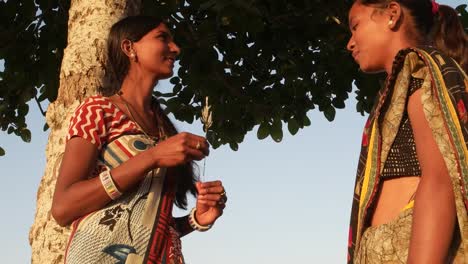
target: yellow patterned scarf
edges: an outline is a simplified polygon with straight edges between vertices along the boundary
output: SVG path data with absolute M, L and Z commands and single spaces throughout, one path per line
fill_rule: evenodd
M 422 99 L 425 115 L 433 132 L 434 137 L 443 157 L 453 184 L 461 242 L 460 246 L 464 252 L 468 252 L 468 218 L 467 214 L 468 204 L 467 192 L 468 174 L 468 150 L 467 146 L 468 138 L 468 118 L 466 108 L 468 104 L 468 79 L 466 75 L 455 61 L 430 47 L 426 47 L 419 49 L 414 48 L 401 51 L 397 57 L 403 58 L 393 65 L 401 69 L 392 81 L 388 82 L 387 86 L 379 92 L 378 99 L 364 129 L 361 153 L 358 168 L 354 193 L 349 234 L 348 255 L 348 263 L 353 263 L 354 250 L 359 245 L 362 234 L 367 227 L 370 214 L 368 209 L 372 207 L 380 183 L 379 178 L 385 163 L 388 153 L 398 131 L 407 102 L 409 83 L 412 76 L 424 80 L 422 87 L 423 92 Z M 467 258 L 464 263 L 468 263 Z

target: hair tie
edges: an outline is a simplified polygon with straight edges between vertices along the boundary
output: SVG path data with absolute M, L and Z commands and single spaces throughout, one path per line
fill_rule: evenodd
M 432 0 L 432 13 L 433 15 L 437 15 L 439 11 L 439 4 L 434 0 Z

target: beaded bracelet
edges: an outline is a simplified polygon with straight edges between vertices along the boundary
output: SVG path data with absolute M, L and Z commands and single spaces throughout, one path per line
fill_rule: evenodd
M 190 213 L 188 218 L 190 226 L 195 230 L 202 232 L 204 232 L 208 230 L 212 227 L 212 225 L 208 225 L 204 226 L 199 224 L 196 220 L 195 216 L 196 210 L 196 208 L 193 208 Z
M 108 196 L 113 200 L 115 200 L 121 196 L 122 194 L 117 188 L 113 180 L 109 170 L 104 170 L 106 171 L 101 172 L 99 176 L 101 183 Z

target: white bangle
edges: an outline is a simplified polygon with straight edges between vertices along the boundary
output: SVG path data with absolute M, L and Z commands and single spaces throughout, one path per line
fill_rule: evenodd
M 204 226 L 199 224 L 196 220 L 195 216 L 196 210 L 196 208 L 193 208 L 190 213 L 188 218 L 190 226 L 195 230 L 202 232 L 204 232 L 208 230 L 212 227 L 212 225 L 208 225 Z
M 113 180 L 109 170 L 104 170 L 106 171 L 101 172 L 99 176 L 101 183 L 108 196 L 113 200 L 115 200 L 121 196 L 122 194 L 117 188 Z

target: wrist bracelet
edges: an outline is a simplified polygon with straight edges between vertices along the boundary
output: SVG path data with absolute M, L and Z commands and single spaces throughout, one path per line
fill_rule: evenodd
M 112 176 L 109 170 L 104 170 L 106 171 L 101 172 L 99 176 L 101 183 L 108 196 L 113 200 L 115 200 L 121 196 L 122 194 L 117 188 L 112 178 Z
M 208 230 L 212 227 L 212 225 L 208 225 L 204 226 L 199 224 L 196 220 L 195 216 L 196 210 L 196 208 L 193 208 L 190 213 L 188 219 L 190 226 L 195 230 L 202 232 L 204 232 Z

